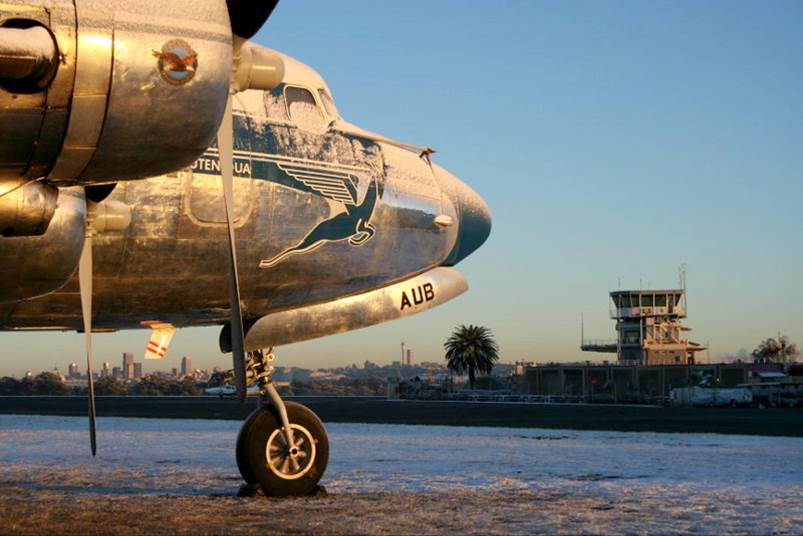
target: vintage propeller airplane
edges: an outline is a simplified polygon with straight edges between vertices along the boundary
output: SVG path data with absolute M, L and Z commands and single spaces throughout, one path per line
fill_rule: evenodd
M 363 327 L 425 311 L 467 290 L 466 280 L 451 267 L 478 248 L 490 233 L 490 213 L 484 201 L 460 180 L 430 160 L 432 149 L 399 143 L 349 124 L 339 114 L 327 84 L 313 69 L 281 53 L 248 42 L 269 17 L 278 1 L 194 0 L 192 10 L 180 0 L 5 0 L 0 6 L 0 235 L 0 328 L 7 330 L 79 330 L 86 334 L 91 449 L 95 455 L 95 412 L 92 376 L 92 332 L 151 328 L 147 357 L 162 357 L 177 326 L 220 325 L 220 350 L 232 353 L 237 397 L 245 401 L 247 385 L 257 385 L 263 404 L 245 421 L 237 441 L 237 463 L 244 479 L 274 496 L 307 494 L 320 480 L 328 461 L 328 440 L 322 422 L 305 406 L 281 400 L 271 380 L 273 347 Z

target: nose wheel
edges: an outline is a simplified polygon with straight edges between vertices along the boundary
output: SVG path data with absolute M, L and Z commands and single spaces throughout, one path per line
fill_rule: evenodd
M 260 406 L 245 420 L 237 438 L 236 451 L 237 465 L 244 480 L 250 484 L 259 484 L 266 496 L 304 496 L 312 492 L 324 474 L 328 461 L 329 449 L 327 433 L 320 419 L 307 407 L 297 403 L 282 401 L 271 384 L 269 375 L 260 374 L 271 370 L 271 366 L 261 370 L 261 366 L 255 365 L 255 376 L 260 384 L 261 400 Z

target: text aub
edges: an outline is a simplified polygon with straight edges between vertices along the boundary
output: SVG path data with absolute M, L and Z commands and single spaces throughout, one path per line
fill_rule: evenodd
M 409 292 L 412 297 L 412 302 L 410 299 L 406 291 L 402 292 L 400 311 L 406 308 L 421 305 L 422 303 L 432 301 L 435 297 L 434 288 L 431 283 L 426 283 L 423 285 L 412 288 Z

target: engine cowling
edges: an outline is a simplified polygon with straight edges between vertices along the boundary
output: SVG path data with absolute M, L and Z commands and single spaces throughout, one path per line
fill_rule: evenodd
M 77 267 L 84 241 L 87 216 L 87 208 L 83 188 L 79 187 L 60 188 L 57 206 L 45 232 L 39 236 L 3 237 L 0 241 L 0 258 L 8 261 L 0 263 L 0 303 L 10 303 L 45 295 L 62 287 L 69 281 Z
M 154 3 L 135 0 L 97 1 L 11 0 L 0 5 L 0 51 L 12 54 L 12 61 L 0 63 L 0 178 L 46 178 L 57 185 L 88 184 L 113 180 L 135 179 L 167 173 L 190 165 L 214 138 L 225 107 L 232 73 L 232 37 L 226 0 L 163 0 Z M 51 48 L 57 50 L 57 69 L 52 69 Z M 35 52 L 26 54 L 22 43 Z

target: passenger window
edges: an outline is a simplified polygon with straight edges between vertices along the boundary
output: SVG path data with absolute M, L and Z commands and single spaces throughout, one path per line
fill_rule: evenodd
M 326 128 L 326 121 L 312 94 L 309 90 L 299 87 L 287 86 L 285 89 L 285 99 L 290 120 L 296 124 L 300 128 L 317 132 L 323 132 Z
M 335 118 L 339 117 L 339 113 L 331 96 L 323 89 L 319 89 L 319 94 L 322 102 L 327 113 L 330 117 Z

